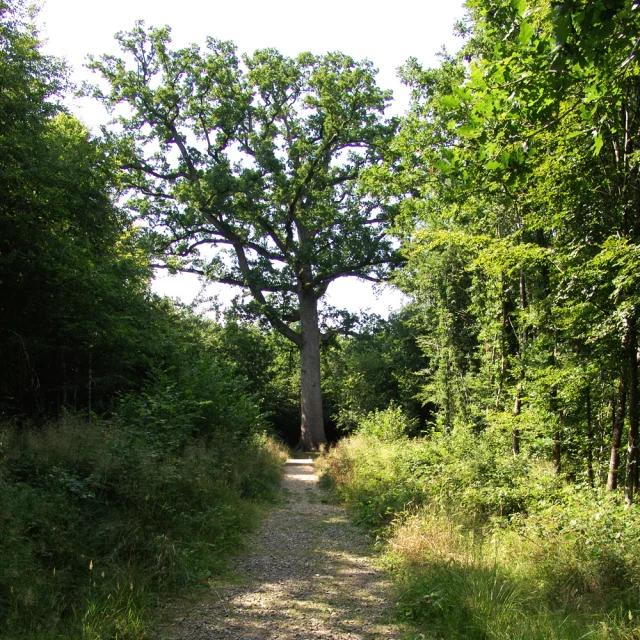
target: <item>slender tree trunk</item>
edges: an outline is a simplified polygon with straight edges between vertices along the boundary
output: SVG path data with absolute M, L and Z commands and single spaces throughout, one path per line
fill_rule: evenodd
M 550 402 L 549 400 L 550 409 L 557 417 L 557 427 L 554 431 L 553 438 L 552 455 L 554 467 L 556 474 L 560 474 L 562 462 L 562 435 L 560 429 L 560 425 L 558 413 L 558 392 L 557 385 L 553 384 L 550 391 Z M 555 344 L 550 359 L 551 366 L 555 368 L 557 363 L 556 350 L 557 348 Z
M 90 353 L 89 356 L 88 382 L 88 422 L 90 426 L 92 423 L 92 393 L 93 379 L 92 358 Z
M 636 323 L 634 319 L 630 323 L 630 337 L 628 347 L 629 389 L 628 393 L 629 399 L 629 426 L 625 489 L 625 501 L 628 506 L 633 502 L 633 497 L 638 488 L 638 404 L 638 344 Z
M 519 436 L 519 429 L 515 427 L 512 431 L 512 451 L 514 455 L 519 455 L 520 451 Z M 514 415 L 515 415 L 519 415 L 519 406 L 518 409 L 518 414 L 514 411 Z
M 68 402 L 67 380 L 67 376 L 66 363 L 64 359 L 64 352 L 62 358 L 62 376 L 63 380 L 62 389 L 62 401 L 61 403 L 62 407 L 66 407 Z
M 560 474 L 562 467 L 562 441 L 560 432 L 556 430 L 553 435 L 553 443 L 552 454 L 554 467 L 556 474 Z
M 445 387 L 446 391 L 445 404 L 445 424 L 448 431 L 451 431 L 453 426 L 453 404 L 450 381 L 451 377 L 451 369 L 450 362 L 447 354 L 447 360 L 445 368 Z
M 501 274 L 500 278 L 501 288 L 501 314 L 500 337 L 501 363 L 495 405 L 495 409 L 499 411 L 502 395 L 504 382 L 507 370 L 506 337 L 507 315 L 506 289 L 504 281 L 504 274 Z
M 593 426 L 592 419 L 591 396 L 591 388 L 587 386 L 586 395 L 586 411 L 587 433 L 587 474 L 589 485 L 593 488 L 594 484 L 593 457 Z
M 519 416 L 521 411 L 521 397 L 524 392 L 525 366 L 525 358 L 528 338 L 527 331 L 527 324 L 525 316 L 525 312 L 527 308 L 527 302 L 525 276 L 523 270 L 520 273 L 520 295 L 521 327 L 519 351 L 519 363 L 518 382 L 516 390 L 513 413 L 514 417 Z M 512 431 L 512 450 L 514 455 L 520 454 L 520 440 L 519 431 L 516 425 Z
M 599 484 L 606 485 L 608 469 L 604 463 L 606 457 L 606 453 L 609 442 L 609 434 L 613 433 L 615 421 L 616 405 L 616 393 L 612 393 L 606 405 L 598 414 L 598 418 L 599 462 L 598 468 Z M 604 398 L 606 391 L 606 384 L 603 380 L 602 387 L 602 394 Z
M 638 401 L 640 400 L 638 390 L 640 362 L 640 350 L 635 363 L 636 368 L 635 375 L 635 390 L 636 395 L 635 412 L 633 419 L 635 438 L 635 464 L 633 468 L 633 480 L 636 493 L 639 491 L 640 485 L 640 452 L 638 448 L 640 444 L 639 424 L 639 416 L 640 408 Z
M 617 479 L 620 459 L 619 450 L 622 441 L 622 437 L 626 408 L 626 382 L 624 374 L 620 378 L 618 389 L 618 395 L 614 420 L 613 425 L 611 443 L 611 450 L 607 483 L 607 490 L 612 491 L 617 488 Z
M 317 307 L 317 300 L 312 290 L 305 290 L 302 286 L 299 295 L 301 329 L 302 339 L 300 347 L 301 379 L 301 436 L 298 448 L 305 451 L 316 450 L 326 442 L 323 419 L 322 396 L 320 380 L 320 336 Z
M 618 392 L 614 392 L 611 397 L 609 404 L 609 409 L 610 429 L 611 435 L 615 430 L 616 418 L 617 410 Z M 602 452 L 604 453 L 604 441 L 603 446 Z
M 627 382 L 628 370 L 627 358 L 624 356 L 622 369 L 620 375 L 617 398 L 615 406 L 616 407 L 613 422 L 611 444 L 611 450 L 607 486 L 607 490 L 612 491 L 616 489 L 618 485 L 618 474 L 620 462 L 619 450 L 621 445 L 626 411 L 628 388 Z M 628 324 L 623 340 L 623 353 L 626 356 L 628 351 L 628 344 L 631 337 Z
M 76 412 L 78 403 L 78 385 L 81 379 L 80 374 L 77 367 L 74 367 L 73 371 L 74 371 L 73 379 L 74 383 L 73 390 L 73 411 Z
M 491 354 L 488 367 L 488 388 L 493 389 L 495 380 L 494 369 L 496 358 L 496 346 L 497 336 L 495 336 L 493 343 L 490 350 Z M 490 409 L 490 395 L 487 395 L 487 400 L 485 406 L 485 411 L 488 416 Z M 486 351 L 488 352 L 489 349 L 487 344 Z
M 64 348 L 62 347 L 57 350 L 57 354 L 59 363 L 59 371 L 60 385 L 57 394 L 57 414 L 59 418 L 66 405 L 67 399 L 67 385 L 66 366 Z

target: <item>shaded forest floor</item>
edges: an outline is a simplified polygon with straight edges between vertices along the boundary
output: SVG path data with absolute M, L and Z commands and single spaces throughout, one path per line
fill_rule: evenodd
M 394 609 L 390 596 L 391 585 L 383 573 L 374 564 L 368 539 L 350 523 L 344 508 L 327 503 L 320 489 L 311 461 L 297 461 L 287 464 L 283 485 L 284 498 L 279 506 L 271 511 L 253 538 L 250 552 L 236 563 L 234 575 L 223 584 L 212 587 L 205 598 L 190 605 L 178 601 L 167 607 L 167 622 L 160 626 L 159 637 L 168 640 L 188 638 L 195 640 L 216 639 L 301 639 L 362 640 L 377 638 L 401 638 L 401 630 L 393 623 Z

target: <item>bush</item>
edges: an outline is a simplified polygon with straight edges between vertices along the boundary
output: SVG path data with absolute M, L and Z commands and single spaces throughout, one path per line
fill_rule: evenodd
M 90 424 L 71 414 L 36 431 L 19 431 L 5 423 L 1 431 L 0 486 L 4 500 L 0 521 L 0 536 L 5 542 L 5 552 L 0 555 L 0 637 L 14 640 L 27 637 L 140 638 L 157 594 L 167 589 L 197 583 L 222 570 L 229 555 L 240 547 L 243 535 L 253 527 L 259 503 L 275 498 L 285 450 L 247 422 L 237 425 L 244 438 L 240 447 L 238 437 L 226 438 L 222 430 L 207 429 L 203 436 L 201 417 L 214 408 L 171 387 L 162 392 L 149 393 L 141 399 L 127 398 L 116 418 Z M 181 409 L 177 413 L 170 408 L 173 402 Z M 136 415 L 130 423 L 124 419 L 130 414 Z
M 415 428 L 415 421 L 409 419 L 399 406 L 392 405 L 381 411 L 376 409 L 374 412 L 368 414 L 361 419 L 356 430 L 356 434 L 384 441 L 390 442 L 409 435 Z
M 637 622 L 640 609 L 640 515 L 636 507 L 626 510 L 617 498 L 587 487 L 568 483 L 557 476 L 550 465 L 531 455 L 512 456 L 508 431 L 497 425 L 480 432 L 458 425 L 449 433 L 437 432 L 424 439 L 395 438 L 382 440 L 365 427 L 356 435 L 340 442 L 323 461 L 325 480 L 354 512 L 356 519 L 370 527 L 388 542 L 385 558 L 396 579 L 400 615 L 421 627 L 421 638 L 631 638 L 639 637 Z

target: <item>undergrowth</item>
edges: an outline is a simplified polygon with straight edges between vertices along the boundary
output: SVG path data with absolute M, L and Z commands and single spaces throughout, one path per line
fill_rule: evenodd
M 524 639 L 640 638 L 640 517 L 636 506 L 625 510 L 621 497 L 558 477 L 550 466 L 532 454 L 509 455 L 509 434 L 490 428 L 479 434 L 460 425 L 450 434 L 438 433 L 416 439 L 388 436 L 388 425 L 379 433 L 371 426 L 371 416 L 361 433 L 344 440 L 323 459 L 324 479 L 351 509 L 355 518 L 385 541 L 384 559 L 396 581 L 399 616 L 417 626 L 416 639 Z
M 82 638 L 88 640 L 130 640 L 148 637 L 148 625 L 152 611 L 162 594 L 180 587 L 202 583 L 224 569 L 226 558 L 240 546 L 244 535 L 254 526 L 261 503 L 275 499 L 285 450 L 259 429 L 249 402 L 241 416 L 225 413 L 227 420 L 235 421 L 235 431 L 211 428 L 224 423 L 219 411 L 224 402 L 204 403 L 166 388 L 122 402 L 120 413 L 109 420 L 88 422 L 72 415 L 38 428 L 19 429 L 9 423 L 0 426 L 0 538 L 3 542 L 0 561 L 0 639 Z

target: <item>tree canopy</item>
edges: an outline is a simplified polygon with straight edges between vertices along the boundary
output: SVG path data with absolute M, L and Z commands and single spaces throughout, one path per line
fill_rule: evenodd
M 319 57 L 306 52 L 290 59 L 269 48 L 239 58 L 231 43 L 209 39 L 203 52 L 196 45 L 172 51 L 169 29 L 147 29 L 140 22 L 132 32 L 117 35 L 125 58 L 105 56 L 90 65 L 108 82 L 106 90 L 94 89 L 94 94 L 112 109 L 119 108 L 116 127 L 110 129 L 106 138 L 117 148 L 123 186 L 132 194 L 128 204 L 147 223 L 155 250 L 164 252 L 169 268 L 194 271 L 216 281 L 240 287 L 252 296 L 252 309 L 266 316 L 272 326 L 300 348 L 302 381 L 302 446 L 315 447 L 324 442 L 319 355 L 320 333 L 317 303 L 334 279 L 350 276 L 375 280 L 387 277 L 395 251 L 385 233 L 392 216 L 384 201 L 363 188 L 360 178 L 365 170 L 381 164 L 397 125 L 383 116 L 391 95 L 376 86 L 374 66 L 335 52 Z
M 512 452 L 519 453 L 523 437 L 532 447 L 546 441 L 557 469 L 579 463 L 593 482 L 594 415 L 598 415 L 601 442 L 610 444 L 608 483 L 612 489 L 624 475 L 629 502 L 637 484 L 637 327 L 639 307 L 636 260 L 638 243 L 638 105 L 637 6 L 632 2 L 490 2 L 470 1 L 468 20 L 460 27 L 467 40 L 459 55 L 444 57 L 439 69 L 426 69 L 410 60 L 402 72 L 413 93 L 412 106 L 394 143 L 402 159 L 386 183 L 403 202 L 398 230 L 409 265 L 398 282 L 414 297 L 423 320 L 421 341 L 431 362 L 424 391 L 439 404 L 441 421 L 451 429 L 459 420 L 493 425 L 501 414 L 512 427 Z M 620 469 L 619 451 L 626 419 L 629 437 L 627 471 Z M 610 434 L 605 426 L 604 415 L 614 424 Z

